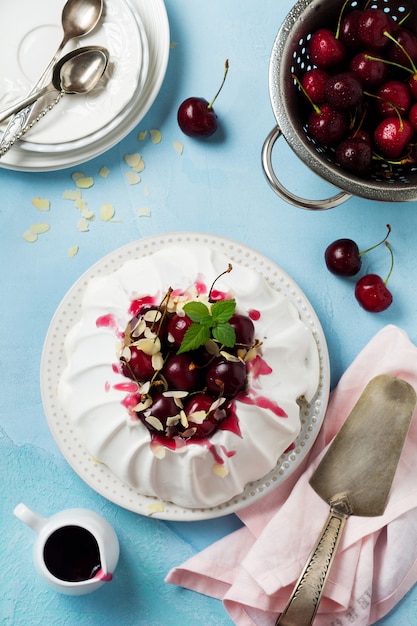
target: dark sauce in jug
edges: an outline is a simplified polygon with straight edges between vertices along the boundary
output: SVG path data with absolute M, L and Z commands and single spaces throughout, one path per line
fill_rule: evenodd
M 61 528 L 52 533 L 45 543 L 44 550 L 44 559 L 46 566 L 53 576 L 61 580 L 69 582 L 78 582 L 92 579 L 101 567 L 99 549 L 96 539 L 89 531 L 84 528 L 73 525 L 69 525 Z

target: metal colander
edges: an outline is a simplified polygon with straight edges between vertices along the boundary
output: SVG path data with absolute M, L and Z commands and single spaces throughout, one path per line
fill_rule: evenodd
M 276 37 L 272 51 L 269 69 L 269 87 L 271 102 L 277 125 L 268 136 L 263 146 L 262 159 L 264 170 L 269 182 L 276 193 L 292 204 L 308 209 L 326 209 L 334 207 L 354 195 L 374 200 L 399 202 L 417 200 L 417 166 L 396 166 L 390 176 L 384 175 L 384 171 L 360 178 L 343 170 L 335 163 L 334 151 L 320 147 L 307 133 L 303 125 L 305 121 L 305 98 L 301 95 L 292 75 L 300 76 L 308 69 L 313 67 L 308 56 L 308 43 L 312 33 L 323 26 L 335 29 L 344 0 L 299 0 L 286 17 Z M 281 133 L 300 159 L 318 175 L 342 190 L 330 199 L 320 200 L 306 200 L 291 193 L 280 183 L 273 169 L 271 157 L 273 145 Z M 375 0 L 366 6 L 370 7 L 381 8 L 398 22 L 406 13 L 411 13 L 406 23 L 407 27 L 417 31 L 417 8 L 399 0 Z M 347 4 L 346 10 L 363 7 L 365 0 L 353 0 Z

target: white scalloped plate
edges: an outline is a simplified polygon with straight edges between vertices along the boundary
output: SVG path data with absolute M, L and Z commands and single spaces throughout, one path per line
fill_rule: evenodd
M 286 272 L 266 257 L 251 248 L 226 238 L 202 233 L 168 233 L 138 240 L 114 251 L 95 264 L 78 279 L 65 296 L 58 307 L 48 329 L 42 354 L 40 376 L 42 400 L 49 427 L 61 452 L 76 473 L 94 490 L 117 505 L 142 515 L 177 521 L 191 521 L 215 518 L 235 512 L 251 504 L 268 493 L 283 482 L 303 460 L 309 451 L 320 429 L 327 406 L 330 383 L 330 371 L 327 345 L 321 325 L 311 305 L 303 293 Z M 189 242 L 198 243 L 222 252 L 234 262 L 254 269 L 264 276 L 276 290 L 288 296 L 298 311 L 301 319 L 311 331 L 316 342 L 320 363 L 320 378 L 318 390 L 311 403 L 303 405 L 300 412 L 301 430 L 292 450 L 281 455 L 275 468 L 260 480 L 248 484 L 242 493 L 226 503 L 207 509 L 189 509 L 140 494 L 124 483 L 106 466 L 94 460 L 88 452 L 60 406 L 57 395 L 58 382 L 65 367 L 64 344 L 66 334 L 80 318 L 82 298 L 87 285 L 92 278 L 108 274 L 120 268 L 126 261 L 148 255 L 168 246 L 177 246 Z

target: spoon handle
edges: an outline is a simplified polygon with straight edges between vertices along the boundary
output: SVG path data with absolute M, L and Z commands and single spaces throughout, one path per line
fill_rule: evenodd
M 62 98 L 65 92 L 64 91 L 58 93 L 57 97 L 45 108 L 29 123 L 27 123 L 31 110 L 31 105 L 28 106 L 20 111 L 16 116 L 12 118 L 12 121 L 22 114 L 24 115 L 19 120 L 19 124 L 22 124 L 17 132 L 12 132 L 12 138 L 7 142 L 2 142 L 0 146 L 0 159 L 12 148 L 16 141 L 20 140 L 37 122 L 45 116 L 47 112 L 51 110 Z M 28 114 L 24 113 L 29 109 Z
M 0 112 L 0 124 L 14 114 L 14 118 L 10 121 L 12 121 L 17 117 L 20 112 L 25 113 L 25 109 L 31 109 L 30 105 L 34 104 L 38 99 L 51 89 L 49 86 L 40 89 L 34 92 L 30 95 L 6 109 Z M 24 121 L 25 123 L 28 117 L 27 114 Z

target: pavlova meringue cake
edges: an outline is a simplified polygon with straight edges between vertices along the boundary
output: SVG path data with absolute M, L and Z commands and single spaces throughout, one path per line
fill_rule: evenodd
M 94 278 L 88 284 L 83 297 L 81 319 L 69 332 L 65 340 L 66 365 L 59 383 L 59 401 L 89 453 L 140 494 L 152 496 L 188 508 L 211 508 L 226 502 L 243 491 L 247 484 L 261 478 L 274 468 L 281 454 L 291 446 L 300 431 L 300 400 L 311 401 L 319 384 L 320 365 L 317 347 L 310 329 L 300 320 L 298 312 L 287 296 L 272 288 L 264 277 L 251 268 L 231 263 L 227 256 L 204 245 L 185 244 L 163 249 L 141 258 L 130 260 L 111 274 Z

